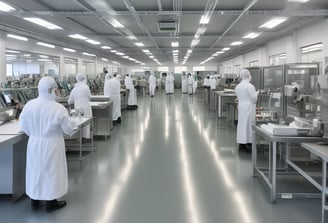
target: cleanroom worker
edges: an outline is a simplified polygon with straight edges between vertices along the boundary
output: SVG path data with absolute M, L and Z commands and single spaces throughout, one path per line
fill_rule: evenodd
M 156 85 L 156 78 L 152 72 L 149 78 L 149 91 L 150 97 L 154 97 L 155 93 Z
M 92 117 L 92 110 L 90 102 L 91 97 L 91 93 L 89 88 L 87 84 L 86 83 L 86 76 L 83 74 L 77 73 L 76 78 L 77 82 L 71 92 L 68 100 L 68 104 L 73 104 L 74 102 L 74 109 L 82 115 L 80 116 L 87 117 Z M 82 136 L 83 138 L 90 139 L 90 124 L 82 128 Z
M 109 89 L 109 81 L 112 77 L 110 73 L 107 72 L 109 71 L 105 71 L 105 75 L 104 90 L 104 96 L 108 96 L 108 97 L 110 96 Z
M 215 90 L 216 88 L 216 80 L 214 75 L 211 75 L 209 81 L 209 85 L 211 90 Z
M 182 91 L 183 94 L 188 93 L 188 83 L 186 74 L 184 73 L 182 77 L 181 85 Z
M 127 109 L 136 109 L 138 108 L 137 103 L 137 98 L 135 86 L 133 85 L 133 81 L 129 74 L 127 74 L 125 78 L 125 81 L 126 89 L 130 90 L 129 91 L 128 102 Z
M 63 134 L 72 135 L 76 132 L 74 122 L 70 120 L 68 113 L 64 106 L 55 101 L 56 97 L 57 85 L 55 81 L 52 77 L 44 77 L 39 81 L 38 88 L 39 97 L 30 101 L 25 105 L 20 116 L 19 124 L 22 131 L 29 136 L 27 148 L 26 173 L 26 194 L 30 197 L 32 208 L 37 209 L 41 200 L 46 200 L 46 211 L 52 211 L 63 207 L 67 204 L 65 200 L 59 201 L 57 199 L 65 195 L 68 191 L 68 182 L 67 163 L 65 151 L 65 144 Z
M 173 94 L 174 92 L 174 77 L 170 72 L 166 78 L 165 84 L 166 94 Z
M 249 153 L 251 151 L 252 133 L 252 129 L 251 125 L 255 122 L 256 111 L 257 93 L 254 86 L 250 82 L 251 78 L 251 74 L 246 68 L 240 71 L 240 76 L 243 80 L 236 86 L 235 90 L 238 100 L 238 114 L 237 137 L 237 141 L 240 150 L 245 150 Z
M 191 74 L 189 72 L 188 74 L 188 81 L 187 79 L 188 83 L 188 91 L 189 95 L 192 95 L 193 93 L 193 84 L 194 80 Z
M 114 73 L 114 77 L 109 80 L 109 85 L 108 83 L 109 89 L 109 94 L 108 96 L 113 100 L 113 104 L 112 119 L 114 124 L 121 123 L 121 101 L 120 90 L 121 86 L 118 75 Z
M 207 75 L 203 82 L 203 86 L 207 87 L 210 86 L 210 82 L 209 84 L 210 79 L 210 75 Z

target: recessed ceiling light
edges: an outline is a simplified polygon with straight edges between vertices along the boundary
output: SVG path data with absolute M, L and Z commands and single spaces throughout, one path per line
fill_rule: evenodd
M 69 48 L 63 48 L 64 51 L 71 52 L 76 52 L 76 50 Z
M 144 53 L 150 53 L 150 51 L 146 49 L 142 50 Z
M 38 61 L 43 62 L 51 62 L 51 60 L 49 59 L 38 59 Z
M 114 19 L 110 22 L 113 27 L 118 28 L 124 28 L 124 27 L 120 22 L 115 19 Z
M 231 49 L 228 47 L 224 48 L 223 47 L 222 51 L 227 51 Z
M 150 59 L 153 59 L 155 57 L 153 56 L 149 56 Z
M 276 17 L 268 21 L 259 27 L 260 28 L 264 28 L 271 29 L 286 21 L 289 18 L 285 17 Z
M 199 23 L 202 24 L 208 24 L 210 20 L 210 18 L 207 12 L 206 14 L 202 15 L 202 16 Z
M 136 40 L 137 38 L 135 36 L 131 35 L 127 37 L 129 38 L 127 39 Z
M 240 41 L 236 41 L 234 42 L 233 42 L 229 45 L 235 46 L 243 44 L 244 43 Z
M 103 46 L 100 48 L 105 49 L 111 49 L 111 47 L 109 46 Z
M 31 54 L 25 54 L 22 56 L 27 57 L 31 57 Z
M 129 59 L 129 56 L 122 56 L 122 58 L 127 59 Z
M 100 43 L 100 42 L 90 39 L 86 39 L 85 41 L 91 44 L 95 45 L 99 45 Z
M 223 54 L 225 52 L 223 51 L 217 51 L 216 54 Z
M 192 47 L 193 47 L 199 44 L 200 40 L 201 39 L 194 39 L 193 41 L 192 39 L 191 46 Z
M 55 45 L 50 44 L 42 42 L 37 42 L 37 46 L 38 45 L 50 48 L 55 48 Z
M 186 52 L 190 54 L 191 52 L 192 54 L 192 50 L 190 49 Z
M 174 47 L 179 47 L 179 42 L 177 41 L 173 42 L 171 42 L 171 46 Z
M 24 20 L 26 20 L 30 22 L 34 23 L 40 26 L 44 27 L 48 29 L 54 30 L 55 29 L 62 29 L 62 28 L 56 25 L 45 20 L 39 18 L 35 18 L 25 17 Z
M 104 58 L 102 58 L 100 59 L 106 62 L 108 62 L 108 59 Z
M 126 55 L 124 53 L 120 52 L 116 52 L 116 55 L 122 56 Z
M 84 52 L 81 54 L 88 56 L 97 56 L 94 54 L 92 54 Z
M 28 41 L 28 38 L 21 36 L 11 34 L 7 34 L 7 37 L 15 39 L 24 41 Z
M 178 53 L 180 51 L 178 50 L 172 50 L 172 53 Z
M 5 50 L 5 52 L 12 53 L 20 53 L 20 51 L 12 50 Z
M 242 38 L 252 39 L 256 38 L 261 34 L 259 33 L 258 33 L 253 32 L 249 33 Z
M 112 50 L 109 52 L 115 53 L 118 51 L 116 50 Z
M 0 1 L 0 11 L 1 11 L 7 12 L 12 11 L 16 9 L 6 3 Z
M 49 58 L 49 56 L 45 55 L 39 55 L 40 58 Z
M 143 47 L 145 45 L 141 42 L 136 42 L 135 45 L 139 47 Z
M 289 2 L 293 2 L 304 3 L 308 2 L 310 0 L 288 0 Z
M 78 34 L 73 34 L 71 35 L 67 35 L 71 38 L 84 40 L 88 39 L 88 38 L 82 35 Z

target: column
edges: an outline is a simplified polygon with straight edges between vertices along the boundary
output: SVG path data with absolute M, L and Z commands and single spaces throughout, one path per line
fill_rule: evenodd
M 6 81 L 6 60 L 5 53 L 6 47 L 5 38 L 5 34 L 4 32 L 0 32 L 0 83 L 2 83 Z
M 65 70 L 65 66 L 64 57 L 63 53 L 61 51 L 59 58 L 59 74 L 61 79 L 66 76 L 67 76 L 67 74 Z

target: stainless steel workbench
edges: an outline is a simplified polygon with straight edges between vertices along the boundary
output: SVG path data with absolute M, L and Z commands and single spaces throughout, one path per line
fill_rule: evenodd
M 277 183 L 277 144 L 282 143 L 286 143 L 286 148 L 287 153 L 289 149 L 289 143 L 299 143 L 314 142 L 323 141 L 322 137 L 293 136 L 289 137 L 290 136 L 275 136 L 269 132 L 263 129 L 259 126 L 253 125 L 252 128 L 252 154 L 253 172 L 253 176 L 257 176 L 261 177 L 269 188 L 270 192 L 270 199 L 273 204 L 276 200 L 277 195 L 282 193 L 277 193 L 276 189 Z M 257 167 L 257 137 L 258 136 L 265 140 L 269 145 L 269 168 Z M 268 171 L 268 177 L 265 173 L 265 171 Z M 292 194 L 293 193 L 287 193 Z

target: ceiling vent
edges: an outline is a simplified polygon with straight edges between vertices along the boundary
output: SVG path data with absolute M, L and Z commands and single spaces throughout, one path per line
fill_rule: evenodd
M 169 20 L 165 20 L 167 21 L 159 21 L 158 24 L 158 28 L 159 32 L 176 32 L 177 30 L 177 25 L 178 27 L 177 21 Z

